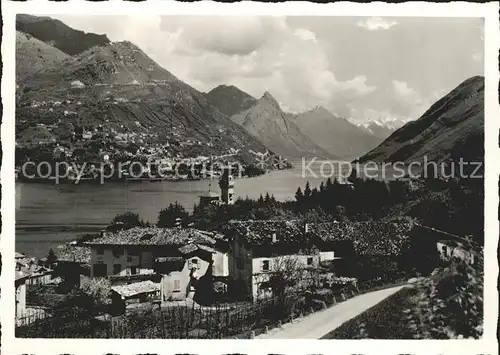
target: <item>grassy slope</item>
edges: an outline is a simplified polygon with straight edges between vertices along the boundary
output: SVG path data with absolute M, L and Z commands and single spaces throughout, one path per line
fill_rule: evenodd
M 483 281 L 481 268 L 474 269 L 470 266 L 465 268 L 459 264 L 452 264 L 433 276 L 412 287 L 405 288 L 324 336 L 323 339 L 435 339 L 478 338 L 482 336 L 483 302 Z

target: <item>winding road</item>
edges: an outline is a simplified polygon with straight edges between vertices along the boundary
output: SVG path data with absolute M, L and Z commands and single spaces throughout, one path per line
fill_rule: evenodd
M 309 315 L 301 319 L 297 319 L 292 323 L 285 324 L 280 328 L 271 329 L 268 333 L 257 336 L 256 339 L 319 339 L 340 326 L 347 321 L 357 316 L 400 290 L 406 286 L 398 286 L 356 296 L 329 308 Z

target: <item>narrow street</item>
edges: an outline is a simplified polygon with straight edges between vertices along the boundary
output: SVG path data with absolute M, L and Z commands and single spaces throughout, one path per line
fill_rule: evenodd
M 263 334 L 256 337 L 256 339 L 318 339 L 337 328 L 347 321 L 357 316 L 402 289 L 404 285 L 391 288 L 385 289 L 360 295 L 322 311 L 311 314 L 301 319 L 297 319 L 292 323 L 283 324 L 282 330 L 277 328 L 270 330 L 268 334 Z

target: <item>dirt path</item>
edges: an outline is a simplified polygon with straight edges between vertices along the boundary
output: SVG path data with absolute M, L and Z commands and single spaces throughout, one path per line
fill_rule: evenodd
M 404 286 L 389 288 L 360 295 L 338 304 L 325 310 L 311 314 L 301 319 L 296 320 L 292 323 L 288 323 L 283 325 L 282 329 L 271 329 L 268 334 L 263 334 L 256 337 L 256 339 L 318 339 L 337 328 L 344 323 L 362 313 L 403 288 Z

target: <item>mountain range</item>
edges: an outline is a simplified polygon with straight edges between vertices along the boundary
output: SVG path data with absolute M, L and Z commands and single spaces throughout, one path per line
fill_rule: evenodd
M 16 58 L 17 71 L 24 74 L 17 77 L 16 127 L 18 140 L 29 141 L 30 137 L 38 123 L 59 125 L 52 135 L 58 136 L 62 126 L 71 131 L 76 124 L 94 127 L 103 126 L 121 132 L 146 133 L 151 136 L 161 134 L 164 140 L 175 141 L 177 145 L 190 144 L 185 149 L 197 154 L 220 155 L 238 151 L 239 158 L 252 163 L 255 158 L 249 151 L 261 152 L 266 151 L 267 147 L 209 104 L 204 94 L 191 87 L 157 64 L 135 45 L 129 42 L 115 42 L 92 47 L 78 55 L 61 55 L 57 49 L 30 39 L 36 46 L 29 46 L 26 34 L 17 33 L 23 44 L 16 47 L 16 54 L 24 53 Z M 41 55 L 39 68 L 32 67 L 32 58 Z M 197 143 L 198 148 L 193 147 L 192 141 Z
M 302 132 L 328 152 L 335 153 L 339 158 L 348 160 L 361 155 L 373 148 L 382 141 L 385 137 L 376 136 L 369 132 L 365 131 L 354 125 L 345 119 L 334 115 L 323 107 L 319 106 L 311 110 L 294 115 L 294 121 Z
M 53 65 L 69 58 L 70 56 L 58 49 L 28 34 L 20 32 L 16 32 L 16 75 L 17 81 L 23 81 L 26 75 L 36 71 Z
M 228 114 L 232 120 L 243 126 L 246 130 L 276 152 L 289 157 L 316 156 L 321 158 L 352 159 L 359 156 L 379 144 L 386 136 L 381 137 L 353 124 L 345 119 L 335 116 L 326 109 L 319 106 L 303 113 L 287 113 L 282 110 L 278 102 L 269 92 L 265 92 L 261 99 L 257 100 L 237 87 L 233 86 L 220 85 L 212 90 L 206 95 L 209 101 L 222 112 Z
M 366 122 L 361 122 L 353 120 L 348 120 L 352 123 L 361 129 L 366 131 L 372 135 L 382 140 L 386 138 L 396 130 L 403 126 L 405 124 L 411 120 L 393 119 L 376 119 L 374 120 L 370 120 Z
M 205 95 L 210 103 L 219 109 L 219 111 L 230 117 L 243 111 L 248 109 L 257 103 L 257 99 L 236 87 L 235 86 L 219 85 Z
M 484 77 L 474 77 L 467 80 L 434 104 L 418 119 L 399 128 L 393 120 L 388 119 L 361 124 L 336 116 L 321 106 L 301 113 L 284 112 L 275 98 L 268 91 L 258 99 L 234 86 L 220 85 L 206 94 L 196 90 L 156 63 L 137 46 L 129 42 L 110 42 L 106 35 L 98 35 L 75 30 L 58 20 L 27 15 L 18 15 L 16 19 L 16 73 L 17 79 L 16 102 L 16 124 L 17 140 L 28 142 L 39 136 L 61 137 L 74 130 L 76 125 L 92 127 L 104 126 L 114 130 L 157 136 L 160 141 L 175 141 L 178 146 L 189 142 L 189 148 L 181 148 L 193 154 L 225 154 L 229 150 L 237 153 L 244 161 L 254 161 L 253 152 L 271 152 L 287 157 L 313 156 L 338 159 L 353 159 L 361 155 L 360 161 L 412 161 L 424 157 L 441 160 L 459 157 L 482 158 L 484 151 Z M 58 125 L 53 132 L 38 132 L 41 123 Z M 197 149 L 191 145 L 197 141 Z
M 332 158 L 336 157 L 332 153 L 327 151 L 319 146 L 302 132 L 293 120 L 291 116 L 282 111 L 279 104 L 276 100 L 269 92 L 265 92 L 263 96 L 258 100 L 250 108 L 232 116 L 231 119 L 240 125 L 253 136 L 257 138 L 266 146 L 278 154 L 290 158 L 311 157 Z
M 421 117 L 414 121 L 409 122 L 397 130 L 378 146 L 359 159 L 360 162 L 372 161 L 377 162 L 392 162 L 399 161 L 403 162 L 420 161 L 427 157 L 428 161 L 442 162 L 450 159 L 456 161 L 462 158 L 466 161 L 484 161 L 484 77 L 476 76 L 466 80 L 431 106 Z
M 95 46 L 105 45 L 111 43 L 106 35 L 99 35 L 92 33 L 86 33 L 82 31 L 73 29 L 65 24 L 61 21 L 47 17 L 41 17 L 24 14 L 18 14 L 16 17 L 16 30 L 32 36 L 60 50 L 65 53 L 72 55 L 79 54 Z

